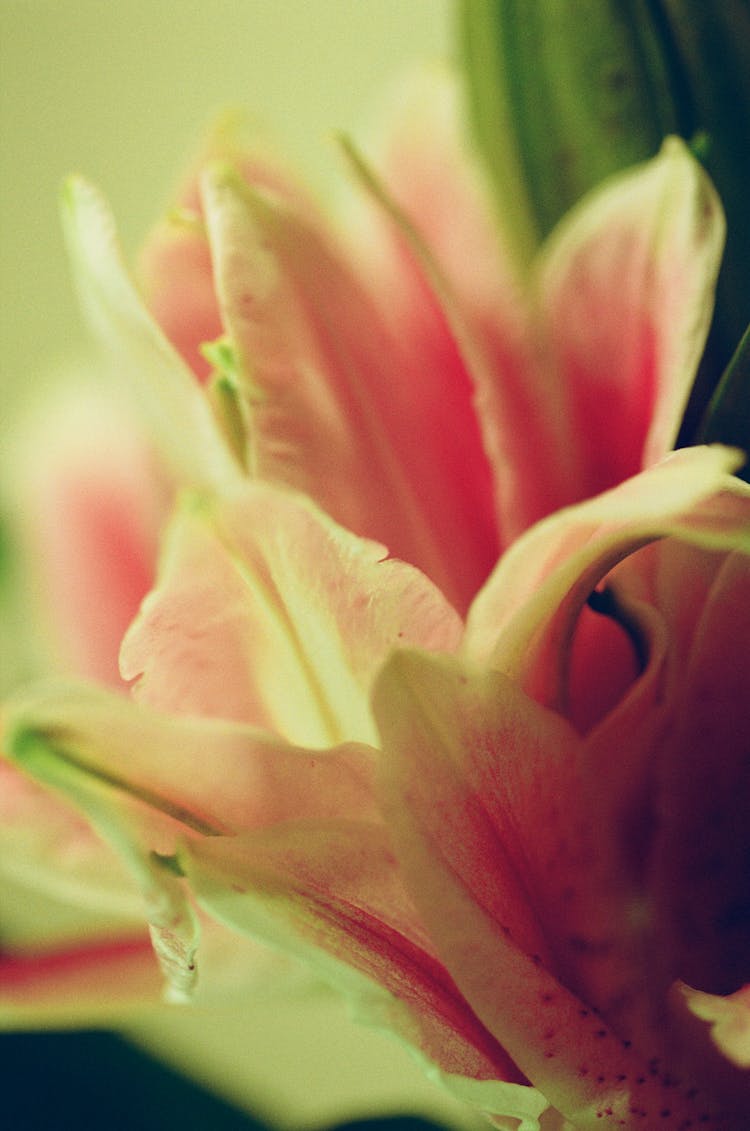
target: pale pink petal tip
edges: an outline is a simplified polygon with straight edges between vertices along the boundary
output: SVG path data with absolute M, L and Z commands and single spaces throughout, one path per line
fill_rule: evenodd
M 682 984 L 680 989 L 689 1010 L 694 1016 L 710 1025 L 711 1037 L 719 1051 L 738 1068 L 750 1069 L 750 985 L 746 985 L 731 995 L 722 996 L 701 991 Z

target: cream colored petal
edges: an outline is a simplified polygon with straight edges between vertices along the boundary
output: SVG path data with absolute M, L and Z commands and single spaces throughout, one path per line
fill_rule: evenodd
M 178 482 L 215 485 L 236 480 L 239 471 L 213 420 L 209 407 L 194 377 L 146 309 L 124 266 L 113 219 L 105 202 L 95 188 L 78 176 L 66 181 L 62 199 L 64 229 L 83 308 L 104 351 L 107 367 L 126 395 L 132 396 L 150 431 L 150 437 Z
M 159 581 L 126 638 L 122 650 L 122 672 L 126 678 L 140 677 L 136 692 L 142 700 L 162 709 L 250 722 L 302 746 L 324 747 L 352 740 L 373 743 L 375 735 L 367 697 L 377 670 L 393 647 L 407 641 L 430 649 L 453 650 L 462 630 L 457 615 L 427 578 L 405 563 L 387 559 L 383 547 L 349 533 L 318 510 L 308 499 L 262 483 L 251 483 L 241 491 L 216 501 L 185 500 L 167 536 Z

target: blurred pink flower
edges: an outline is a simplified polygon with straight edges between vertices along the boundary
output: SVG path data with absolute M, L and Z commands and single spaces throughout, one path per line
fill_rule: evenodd
M 34 688 L 8 704 L 8 750 L 24 771 L 70 800 L 118 852 L 144 896 L 152 936 L 173 996 L 191 994 L 201 915 L 302 956 L 424 1055 L 453 1090 L 509 1127 L 739 1127 L 748 1104 L 745 862 L 748 845 L 742 817 L 748 725 L 742 643 L 747 633 L 749 491 L 731 475 L 740 459 L 729 450 L 698 448 L 668 457 L 705 339 L 723 234 L 721 207 L 697 164 L 674 139 L 655 160 L 600 187 L 563 222 L 526 281 L 511 279 L 477 170 L 462 145 L 449 87 L 418 88 L 380 154 L 381 182 L 349 147 L 349 157 L 367 192 L 346 246 L 276 164 L 211 160 L 143 258 L 144 292 L 166 335 L 157 328 L 120 264 L 109 215 L 93 189 L 77 180 L 67 190 L 68 225 L 84 301 L 153 422 L 162 465 L 183 489 L 163 538 L 157 582 L 125 637 L 119 663 L 136 701 L 96 688 Z

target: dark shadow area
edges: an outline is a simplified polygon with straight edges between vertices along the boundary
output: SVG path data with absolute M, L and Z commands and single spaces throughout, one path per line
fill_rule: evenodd
M 0 1124 L 10 1131 L 176 1131 L 262 1131 L 264 1125 L 229 1105 L 113 1034 L 98 1032 L 0 1034 Z

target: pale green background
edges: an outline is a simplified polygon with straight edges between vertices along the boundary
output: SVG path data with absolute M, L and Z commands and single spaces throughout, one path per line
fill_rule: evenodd
M 112 202 L 127 250 L 132 251 L 167 202 L 175 180 L 207 123 L 226 105 L 245 105 L 263 120 L 324 192 L 340 170 L 330 136 L 332 129 L 355 130 L 377 100 L 378 92 L 413 59 L 450 53 L 452 10 L 448 0 L 0 0 L 0 129 L 1 133 L 0 340 L 4 428 L 17 392 L 53 380 L 59 364 L 77 356 L 85 339 L 70 285 L 58 224 L 56 199 L 61 178 L 75 169 L 100 184 Z M 348 1022 L 344 1009 L 326 997 L 279 1000 L 273 996 L 240 1015 L 189 1015 L 138 1025 L 133 1035 L 243 1103 L 291 1128 L 319 1125 L 377 1110 L 429 1112 L 455 1123 L 464 1121 L 396 1043 Z
M 448 0 L 0 0 L 0 219 L 0 354 L 5 405 L 9 388 L 37 380 L 42 371 L 78 347 L 82 332 L 69 281 L 57 218 L 57 193 L 62 178 L 72 171 L 83 172 L 103 188 L 113 205 L 126 247 L 132 252 L 168 199 L 175 180 L 205 127 L 227 105 L 247 107 L 269 126 L 319 186 L 329 185 L 338 160 L 328 139 L 332 128 L 355 129 L 385 83 L 413 58 L 449 51 L 453 11 Z

